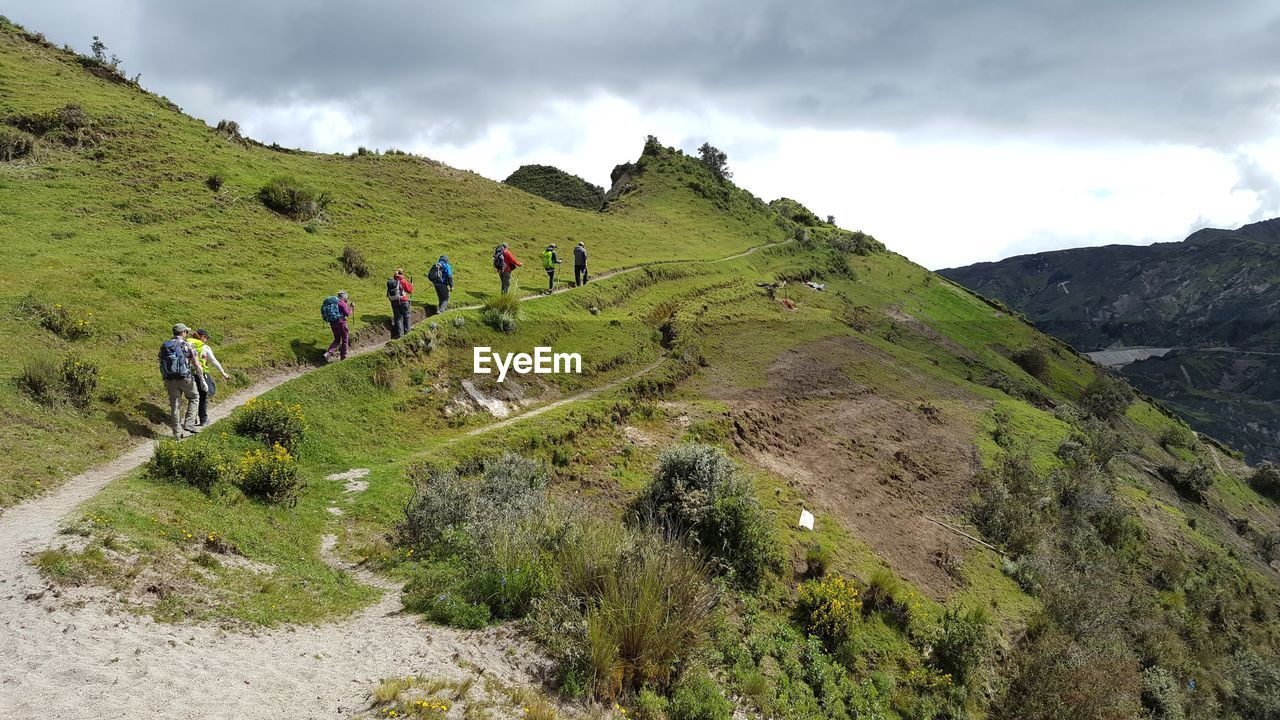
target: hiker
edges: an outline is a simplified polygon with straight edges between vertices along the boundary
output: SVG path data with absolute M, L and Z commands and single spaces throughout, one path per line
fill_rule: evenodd
M 428 280 L 432 282 L 438 298 L 437 314 L 443 313 L 447 308 L 453 286 L 453 271 L 446 255 L 441 255 L 439 259 L 428 272 Z
M 334 351 L 339 351 L 339 360 L 346 360 L 349 348 L 349 331 L 347 319 L 354 314 L 354 301 L 350 301 L 346 290 L 341 290 L 334 296 L 326 297 L 322 304 L 321 313 L 322 319 L 329 323 L 333 336 L 333 341 L 324 354 L 325 362 L 331 362 Z
M 209 335 L 206 329 L 200 328 L 195 331 L 195 337 L 189 339 L 199 361 L 199 367 L 198 371 L 205 381 L 205 389 L 200 392 L 198 408 L 198 425 L 202 427 L 209 424 L 207 410 L 208 399 L 216 394 L 216 386 L 208 371 L 211 362 L 226 381 L 230 377 L 217 359 L 209 340 Z
M 499 274 L 501 285 L 501 293 L 508 294 L 510 287 L 511 273 L 517 268 L 522 266 L 521 262 L 517 260 L 511 251 L 507 243 L 502 243 L 495 249 L 494 256 L 494 266 Z
M 548 275 L 549 280 L 548 295 L 554 291 L 554 285 L 556 270 L 555 266 L 562 263 L 557 256 L 556 251 L 557 245 L 553 243 L 548 246 L 543 255 L 543 265 Z
M 182 439 L 187 434 L 195 434 L 199 432 L 197 420 L 200 386 L 204 384 L 204 378 L 196 372 L 200 362 L 194 349 L 187 339 L 191 329 L 181 322 L 172 327 L 173 338 L 161 345 L 158 355 L 159 368 L 166 387 L 170 411 L 170 425 L 175 439 Z M 185 415 L 179 413 L 183 397 L 187 400 Z
M 391 337 L 397 339 L 408 333 L 411 326 L 411 301 L 410 297 L 413 291 L 412 285 L 404 275 L 403 268 L 398 268 L 393 276 L 387 280 L 387 296 L 392 308 L 393 313 Z
M 574 249 L 574 266 L 575 286 L 585 285 L 588 279 L 587 272 L 587 253 L 584 243 L 580 241 Z

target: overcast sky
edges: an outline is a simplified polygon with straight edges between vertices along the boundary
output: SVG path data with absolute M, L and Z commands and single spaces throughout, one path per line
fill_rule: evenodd
M 823 0 L 655 0 L 621 3 L 579 0 L 475 2 L 293 0 L 192 2 L 165 0 L 42 0 L 0 10 L 27 28 L 85 52 L 96 33 L 123 59 L 126 72 L 209 123 L 232 118 L 254 139 L 323 151 L 352 151 L 358 146 L 408 149 L 500 180 L 523 163 L 551 163 L 607 187 L 613 165 L 636 157 L 647 133 L 689 151 L 708 140 L 727 152 L 737 182 L 767 200 L 786 194 L 849 228 L 864 229 L 931 269 L 1075 245 L 1178 240 L 1200 225 L 1231 226 L 1280 215 L 1280 8 L 1274 0 L 1206 2 L 1199 0 Z

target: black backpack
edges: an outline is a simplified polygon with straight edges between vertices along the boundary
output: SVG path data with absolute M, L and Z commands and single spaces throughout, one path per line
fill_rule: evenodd
M 506 264 L 504 254 L 504 249 L 500 246 L 495 249 L 493 256 L 493 264 L 496 271 L 501 272 L 505 271 Z
M 440 262 L 438 262 L 428 271 L 427 280 L 433 284 L 438 285 L 446 283 L 442 267 Z

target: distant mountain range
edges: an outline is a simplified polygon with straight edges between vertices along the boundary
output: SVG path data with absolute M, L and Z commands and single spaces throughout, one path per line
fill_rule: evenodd
M 1280 459 L 1280 221 L 1280 217 L 1232 229 L 1201 229 L 1182 241 L 1141 246 L 1115 245 L 1039 253 L 938 271 L 943 275 L 985 295 L 997 298 L 1031 318 L 1043 329 L 1086 351 L 1147 347 L 1146 351 L 1106 353 L 1095 357 L 1117 367 L 1137 387 L 1177 408 L 1195 428 L 1242 450 L 1251 461 Z

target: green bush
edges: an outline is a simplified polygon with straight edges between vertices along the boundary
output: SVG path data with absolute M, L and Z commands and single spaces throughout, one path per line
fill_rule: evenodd
M 1112 420 L 1122 415 L 1134 399 L 1133 389 L 1123 380 L 1106 373 L 1097 376 L 1085 389 L 1079 401 L 1080 407 L 1087 413 L 1101 420 Z
M 93 334 L 93 312 L 79 314 L 61 304 L 49 305 L 29 293 L 17 303 L 17 313 L 22 317 L 36 320 L 44 328 L 64 339 L 73 341 L 88 338 Z
M 304 186 L 293 178 L 281 176 L 273 178 L 259 190 L 258 197 L 265 206 L 274 211 L 295 220 L 310 220 L 320 215 L 330 205 L 332 198 L 328 193 L 323 191 L 318 192 Z
M 849 640 L 861 619 L 862 602 L 857 588 L 845 578 L 836 576 L 803 582 L 798 590 L 797 612 L 806 631 L 820 638 L 831 651 Z
M 1141 717 L 1141 678 L 1137 662 L 1122 649 L 1113 644 L 1080 642 L 1061 632 L 1052 630 L 1028 637 L 1015 655 L 1009 673 L 1011 680 L 992 708 L 990 716 L 994 720 L 1130 720 Z
M 938 669 L 949 674 L 956 685 L 964 687 L 972 686 L 980 677 L 986 664 L 990 661 L 995 649 L 995 635 L 990 617 L 982 606 L 966 610 L 948 608 L 944 614 L 939 634 L 934 640 L 931 660 Z
M 698 444 L 686 444 L 667 449 L 661 454 L 655 478 L 635 505 L 638 516 L 694 543 L 714 561 L 719 570 L 743 587 L 756 587 L 768 569 L 778 566 L 780 553 L 766 517 L 753 495 L 750 483 L 739 475 L 732 461 L 719 448 Z
M 468 601 L 457 592 L 450 589 L 441 592 L 439 587 L 428 585 L 424 587 L 422 580 L 416 579 L 405 586 L 404 606 L 407 611 L 421 613 L 429 620 L 447 626 L 468 629 L 481 629 L 491 622 L 491 612 L 488 605 Z
M 151 478 L 188 483 L 208 494 L 223 481 L 230 477 L 225 455 L 216 447 L 210 444 L 197 441 L 180 442 L 168 439 L 158 442 L 146 468 L 147 473 Z
M 300 405 L 287 405 L 280 401 L 251 398 L 233 413 L 232 422 L 235 432 L 243 436 L 257 438 L 269 446 L 280 445 L 290 453 L 296 453 L 306 434 L 307 425 Z
M 1049 495 L 1047 484 L 1036 473 L 1027 454 L 1006 453 L 996 467 L 983 471 L 979 476 L 979 487 L 972 513 L 975 523 L 985 536 L 1003 545 L 1016 556 L 1028 554 L 1036 548 L 1044 537 L 1047 510 L 1044 501 Z
M 490 296 L 485 302 L 481 311 L 481 320 L 492 328 L 501 332 L 510 333 L 515 332 L 520 313 L 520 300 L 516 295 L 509 293 Z
M 77 353 L 68 353 L 63 359 L 60 369 L 59 376 L 61 388 L 72 403 L 82 408 L 88 406 L 98 385 L 99 379 L 99 369 L 96 364 L 86 359 L 81 359 Z
M 1158 470 L 1160 476 L 1177 490 L 1181 494 L 1191 499 L 1198 501 L 1202 500 L 1204 494 L 1213 484 L 1214 479 L 1212 471 L 1207 467 L 1201 464 L 1187 464 L 1183 465 L 1169 465 L 1161 466 Z
M 10 161 L 30 155 L 35 150 L 35 137 L 31 134 L 15 128 L 0 126 L 0 160 Z
M 1150 667 L 1142 670 L 1142 703 L 1145 709 L 1149 711 L 1152 720 L 1185 720 L 1186 716 L 1183 700 L 1179 688 L 1180 684 L 1172 672 L 1160 667 Z
M 1233 654 L 1226 668 L 1228 677 L 1238 691 L 1232 702 L 1243 718 L 1273 720 L 1280 717 L 1280 657 L 1273 655 L 1265 657 L 1255 650 L 1241 649 Z
M 1016 351 L 1012 355 L 1012 361 L 1031 376 L 1043 382 L 1048 380 L 1049 366 L 1048 357 L 1040 347 L 1030 347 Z
M 37 353 L 26 360 L 15 380 L 16 385 L 36 402 L 51 406 L 67 401 L 81 408 L 88 406 L 98 385 L 100 371 L 96 364 L 81 357 L 79 353 L 68 353 L 60 360 L 48 353 Z
M 1280 502 L 1280 466 L 1270 463 L 1264 462 L 1257 467 L 1249 480 L 1251 487 L 1260 494 Z
M 1171 426 L 1164 431 L 1160 438 L 1160 443 L 1166 448 L 1177 448 L 1190 450 L 1196 446 L 1197 442 L 1196 434 L 1188 427 L 1180 422 Z
M 699 673 L 682 681 L 676 688 L 671 697 L 668 713 L 670 720 L 729 720 L 733 713 L 733 705 L 723 695 L 714 681 L 704 673 Z
M 296 460 L 285 447 L 277 443 L 269 452 L 260 448 L 246 453 L 241 459 L 238 469 L 241 488 L 246 495 L 276 504 L 294 505 L 302 488 L 304 481 Z
M 222 188 L 225 182 L 225 178 L 220 173 L 214 173 L 207 176 L 205 183 L 208 188 L 212 191 L 217 192 Z
M 638 693 L 635 703 L 635 716 L 637 720 L 667 720 L 668 716 L 669 701 L 663 696 L 648 688 L 644 688 Z
M 344 247 L 341 258 L 341 262 L 345 272 L 356 276 L 360 278 L 366 278 L 370 275 L 370 271 L 363 253 L 359 250 L 348 245 Z

